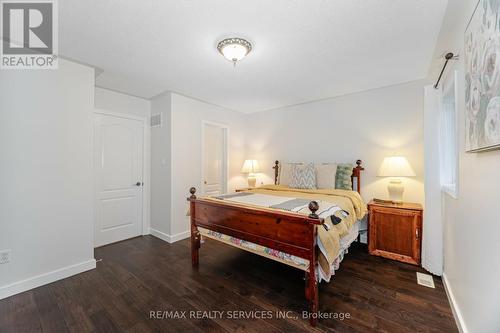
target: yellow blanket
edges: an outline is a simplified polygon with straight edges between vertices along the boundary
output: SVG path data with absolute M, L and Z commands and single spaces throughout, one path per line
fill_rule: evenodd
M 331 218 L 325 219 L 325 223 L 330 226 L 329 231 L 322 227 L 318 227 L 318 236 L 327 253 L 320 252 L 318 259 L 323 271 L 328 274 L 330 270 L 331 265 L 339 253 L 340 247 L 340 238 L 347 234 L 351 226 L 358 220 L 364 217 L 367 211 L 366 205 L 363 201 L 359 193 L 351 190 L 329 189 L 295 189 L 287 186 L 271 185 L 264 185 L 258 188 L 250 190 L 252 192 L 280 196 L 301 198 L 314 200 L 318 202 L 320 207 L 319 212 L 331 204 L 336 205 L 349 214 L 346 217 L 342 212 L 338 212 L 334 215 L 341 219 L 340 223 L 334 224 Z M 305 215 L 309 214 L 308 210 L 299 212 Z
M 278 185 L 263 185 L 259 187 L 249 190 L 250 192 L 275 195 L 279 196 L 294 197 L 315 200 L 322 200 L 328 202 L 337 204 L 341 203 L 346 205 L 346 208 L 339 205 L 342 208 L 346 210 L 350 213 L 352 212 L 355 214 L 349 214 L 356 218 L 354 222 L 362 218 L 366 215 L 367 211 L 366 205 L 358 192 L 350 190 L 334 189 L 297 189 L 286 186 Z

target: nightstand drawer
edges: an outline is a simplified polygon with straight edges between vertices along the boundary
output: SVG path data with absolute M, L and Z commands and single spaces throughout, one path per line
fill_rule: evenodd
M 369 251 L 371 255 L 376 255 L 413 264 L 420 264 L 422 218 L 422 210 L 415 206 L 410 207 L 402 205 L 400 207 L 393 205 L 387 206 L 377 205 L 370 203 L 369 208 Z

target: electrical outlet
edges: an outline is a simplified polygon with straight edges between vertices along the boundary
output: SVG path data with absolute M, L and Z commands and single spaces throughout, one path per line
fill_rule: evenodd
M 9 249 L 7 250 L 0 251 L 0 264 L 5 264 L 10 262 L 11 260 L 11 250 Z

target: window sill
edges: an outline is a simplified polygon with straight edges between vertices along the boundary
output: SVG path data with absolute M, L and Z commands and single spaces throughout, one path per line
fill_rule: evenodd
M 442 188 L 442 192 L 448 195 L 454 199 L 457 200 L 458 198 L 458 193 L 456 185 L 442 185 L 441 190 Z

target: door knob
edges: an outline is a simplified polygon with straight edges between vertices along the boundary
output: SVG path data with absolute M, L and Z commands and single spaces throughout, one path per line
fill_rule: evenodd
M 141 182 L 138 182 L 134 185 L 139 186 L 143 185 L 142 184 Z

